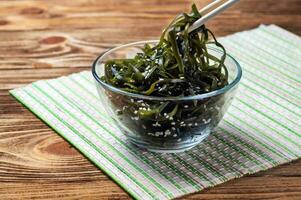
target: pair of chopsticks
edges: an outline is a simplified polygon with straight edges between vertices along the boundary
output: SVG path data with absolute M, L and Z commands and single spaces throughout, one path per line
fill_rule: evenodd
M 231 6 L 239 0 L 215 0 L 215 1 L 206 6 L 199 11 L 202 16 L 202 17 L 193 23 L 190 27 L 188 31 L 191 32 L 202 26 L 202 25 L 215 16 Z

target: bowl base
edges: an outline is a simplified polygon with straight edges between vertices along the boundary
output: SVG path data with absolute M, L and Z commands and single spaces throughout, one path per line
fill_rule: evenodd
M 129 140 L 133 145 L 138 147 L 138 148 L 152 152 L 161 153 L 178 153 L 190 150 L 201 142 L 207 137 L 208 137 L 209 133 L 207 134 L 198 135 L 197 137 L 194 137 L 194 141 L 192 142 L 184 142 L 180 143 L 180 142 L 174 145 L 170 146 L 157 145 L 146 143 L 132 139 L 129 138 Z

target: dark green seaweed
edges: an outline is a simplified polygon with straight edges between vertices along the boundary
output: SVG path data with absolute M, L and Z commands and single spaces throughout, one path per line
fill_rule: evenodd
M 137 53 L 134 58 L 128 59 L 118 59 L 110 60 L 105 63 L 105 74 L 102 78 L 103 81 L 113 86 L 128 92 L 138 94 L 160 97 L 181 97 L 190 96 L 207 93 L 222 88 L 228 84 L 228 73 L 225 65 L 226 51 L 224 47 L 218 42 L 212 32 L 204 25 L 189 34 L 188 30 L 192 23 L 202 17 L 193 3 L 192 10 L 189 14 L 183 13 L 177 16 L 164 30 L 157 45 L 153 46 L 146 44 L 142 49 L 141 53 Z M 120 120 L 125 126 L 131 129 L 135 129 L 137 134 L 157 139 L 166 141 L 168 138 L 177 139 L 187 132 L 188 127 L 191 134 L 202 132 L 207 122 L 213 120 L 213 126 L 217 124 L 221 117 L 218 109 L 223 106 L 225 99 L 221 96 L 187 102 L 156 101 L 148 100 L 143 101 L 138 99 L 113 96 L 115 95 L 109 91 L 114 107 L 119 110 Z M 221 57 L 217 57 L 209 53 L 208 49 L 208 45 L 220 48 L 223 53 Z
M 201 17 L 201 16 L 194 4 L 190 14 L 183 13 L 176 17 L 168 27 L 162 33 L 159 43 L 153 47 L 147 44 L 142 48 L 143 53 L 138 53 L 133 59 L 119 59 L 107 61 L 105 65 L 105 76 L 102 77 L 102 80 L 120 89 L 133 93 L 162 97 L 177 96 L 188 96 L 205 93 L 216 90 L 223 87 L 228 84 L 227 79 L 227 70 L 224 63 L 226 52 L 224 48 L 216 39 L 212 32 L 208 29 L 204 25 L 192 33 L 188 33 L 188 29 L 190 25 Z M 220 48 L 224 53 L 222 57 L 218 58 L 208 53 L 207 46 L 212 44 Z M 212 40 L 209 39 L 211 35 Z

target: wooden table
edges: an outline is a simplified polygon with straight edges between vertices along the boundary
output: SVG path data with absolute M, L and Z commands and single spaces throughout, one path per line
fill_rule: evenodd
M 127 199 L 131 198 L 121 188 L 36 117 L 7 93 L 9 89 L 22 86 L 36 80 L 52 78 L 89 69 L 94 58 L 103 51 L 118 44 L 133 41 L 157 38 L 163 27 L 177 14 L 190 8 L 190 1 L 170 0 L 71 0 L 49 0 L 45 1 L 21 0 L 0 1 L 0 199 Z M 271 170 L 228 182 L 208 190 L 186 197 L 190 199 L 261 199 L 301 199 L 301 160 Z M 244 0 L 214 19 L 207 25 L 219 36 L 226 35 L 235 32 L 254 28 L 262 23 L 275 23 L 301 36 L 301 0 Z M 204 6 L 210 0 L 198 0 L 198 6 Z

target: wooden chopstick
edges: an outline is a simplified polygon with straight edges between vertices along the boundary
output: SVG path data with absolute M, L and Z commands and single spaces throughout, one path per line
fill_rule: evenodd
M 209 20 L 217 15 L 234 4 L 235 3 L 239 1 L 240 0 L 216 0 L 203 8 L 203 9 L 200 10 L 200 12 L 203 16 L 192 24 L 189 29 L 188 31 L 191 32 L 200 27 Z
M 204 7 L 200 10 L 199 11 L 202 16 L 203 16 L 211 11 L 221 5 L 227 1 L 229 0 L 216 0 L 212 2 Z

